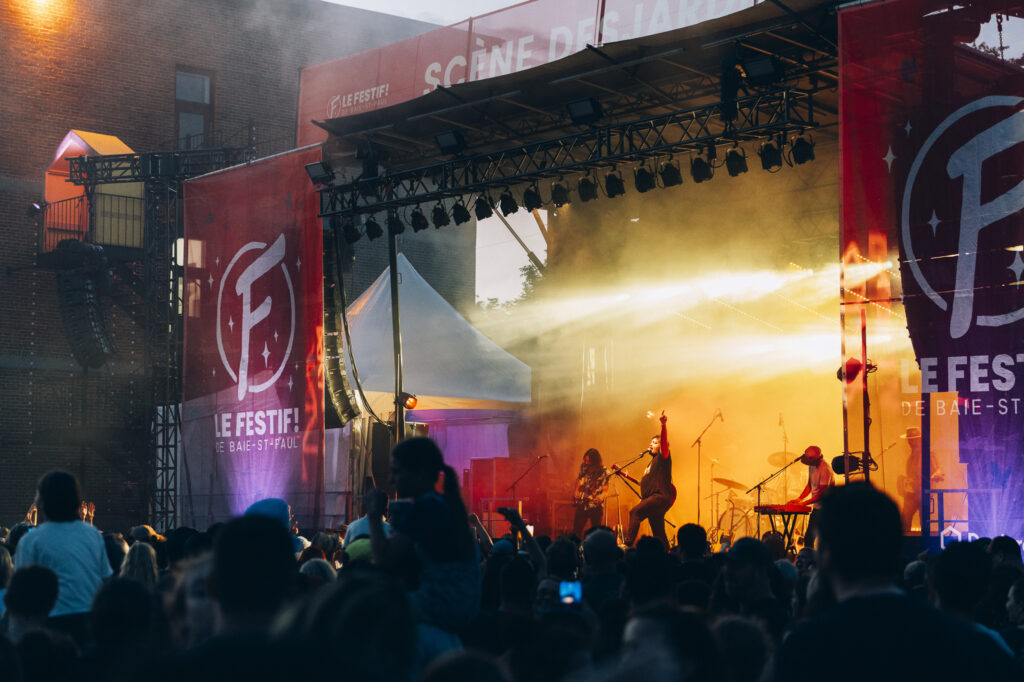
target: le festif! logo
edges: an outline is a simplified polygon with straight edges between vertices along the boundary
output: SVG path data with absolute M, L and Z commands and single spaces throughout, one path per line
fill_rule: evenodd
M 237 398 L 242 401 L 248 393 L 259 393 L 272 387 L 283 373 L 294 342 L 296 327 L 295 290 L 285 263 L 285 239 L 283 233 L 269 247 L 263 242 L 250 242 L 241 247 L 230 260 L 220 281 L 217 304 L 216 339 L 221 360 L 230 377 L 237 383 Z M 270 353 L 266 339 L 272 334 L 267 325 L 260 326 L 271 314 L 275 304 L 274 299 L 268 295 L 257 305 L 253 306 L 253 285 L 262 278 L 276 273 L 278 265 L 287 290 L 290 321 L 286 349 L 277 364 L 277 368 L 268 379 L 257 383 L 251 383 L 250 352 L 253 347 L 259 347 L 258 342 L 254 344 L 254 337 L 263 340 L 263 354 L 265 369 L 269 369 Z M 233 333 L 237 323 L 240 339 L 237 361 L 233 363 L 228 356 L 223 336 L 224 293 L 235 267 L 244 256 L 253 251 L 261 252 L 238 273 L 234 281 L 233 291 L 240 303 L 240 319 L 238 323 L 229 315 L 228 327 Z M 279 336 L 276 329 L 272 331 L 274 338 Z
M 1024 181 L 984 203 L 981 197 L 989 195 L 983 191 L 982 166 L 986 160 L 1024 141 L 1024 111 L 1016 111 L 1024 98 L 1009 96 L 987 96 L 974 101 L 955 111 L 939 124 L 926 140 L 911 166 L 904 189 L 901 210 L 901 232 L 909 266 L 918 284 L 931 301 L 943 311 L 950 310 L 950 338 L 963 338 L 973 323 L 985 327 L 998 327 L 1010 324 L 1024 318 L 1024 308 L 996 315 L 974 315 L 974 291 L 977 279 L 977 258 L 980 235 L 985 228 L 1024 209 Z M 922 270 L 911 233 L 911 199 L 918 176 L 930 150 L 954 124 L 967 117 L 990 108 L 1009 108 L 1012 114 L 978 134 L 950 154 L 945 171 L 951 180 L 962 178 L 962 195 L 954 292 L 951 305 L 935 289 Z

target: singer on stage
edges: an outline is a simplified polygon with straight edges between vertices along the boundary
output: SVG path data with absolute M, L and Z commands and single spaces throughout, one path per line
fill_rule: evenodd
M 671 482 L 672 468 L 670 450 L 667 435 L 667 418 L 663 412 L 660 418 L 661 424 L 661 434 L 653 437 L 648 452 L 652 458 L 645 471 L 640 483 L 641 500 L 629 511 L 629 525 L 624 541 L 627 546 L 632 546 L 636 539 L 642 521 L 646 519 L 651 527 L 652 535 L 660 540 L 668 550 L 668 545 L 664 517 L 674 502 L 675 492 Z
M 603 520 L 603 504 L 607 493 L 608 483 L 608 474 L 603 467 L 601 455 L 597 449 L 591 448 L 584 454 L 575 486 L 573 498 L 575 509 L 573 532 L 581 540 L 588 520 L 592 528 L 601 525 Z

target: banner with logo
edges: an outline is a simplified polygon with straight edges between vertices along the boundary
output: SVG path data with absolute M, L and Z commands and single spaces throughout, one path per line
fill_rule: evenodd
M 314 146 L 185 182 L 185 251 L 183 413 L 183 449 L 179 466 L 180 514 L 185 524 L 201 528 L 242 513 L 253 502 L 271 496 L 289 502 L 296 521 L 303 527 L 318 527 L 322 509 L 323 467 L 322 238 L 318 196 L 303 167 L 321 158 L 321 149 Z
M 416 98 L 439 87 L 496 77 L 555 61 L 597 45 L 653 35 L 709 21 L 755 6 L 760 0 L 532 0 L 395 43 L 303 69 L 299 97 L 298 134 L 299 145 L 326 140 L 326 132 L 311 123 L 374 110 Z M 811 3 L 796 0 L 797 10 Z
M 879 371 L 869 376 L 874 459 L 889 464 L 890 478 L 897 478 L 907 526 L 924 500 L 927 535 L 949 537 L 1009 535 L 1024 539 L 1024 256 L 1024 71 L 1019 64 L 1020 48 L 1002 53 L 987 46 L 1002 40 L 999 2 L 980 7 L 916 0 L 897 0 L 841 11 L 841 192 L 847 355 L 861 357 L 861 310 L 865 311 L 867 354 Z M 863 448 L 860 380 L 850 384 L 851 449 Z

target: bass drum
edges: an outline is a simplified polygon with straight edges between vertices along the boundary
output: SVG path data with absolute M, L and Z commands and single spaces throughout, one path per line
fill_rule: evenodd
M 750 537 L 755 535 L 755 526 L 753 518 L 753 512 L 731 506 L 722 513 L 719 519 L 718 524 L 720 531 L 723 536 L 728 536 L 732 542 L 741 537 Z

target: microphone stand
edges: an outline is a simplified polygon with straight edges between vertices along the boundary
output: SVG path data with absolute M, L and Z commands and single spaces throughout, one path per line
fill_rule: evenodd
M 745 492 L 745 494 L 749 494 L 756 489 L 757 491 L 757 507 L 761 507 L 761 495 L 763 486 L 779 475 L 787 470 L 791 466 L 799 462 L 802 457 L 802 455 L 780 469 L 771 474 L 766 478 Z M 758 511 L 757 518 L 757 528 L 758 540 L 761 536 L 760 527 L 760 519 L 761 515 Z
M 700 473 L 702 437 L 711 427 L 720 416 L 717 410 L 709 423 L 698 436 L 691 446 L 691 449 L 696 446 L 698 451 L 697 456 L 697 474 L 696 478 L 697 492 L 697 524 L 700 525 Z
M 515 506 L 520 515 L 522 513 L 516 493 L 516 486 L 524 477 L 544 459 L 548 456 L 546 455 L 541 455 L 536 458 L 524 471 L 521 475 L 514 480 L 511 485 L 506 488 L 505 492 L 510 492 Z

